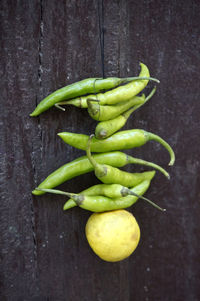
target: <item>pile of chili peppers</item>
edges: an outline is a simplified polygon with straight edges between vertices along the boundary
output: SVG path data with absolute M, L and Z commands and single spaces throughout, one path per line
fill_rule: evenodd
M 147 85 L 150 80 L 159 83 L 157 79 L 151 77 L 147 66 L 140 62 L 141 70 L 138 77 L 120 78 L 89 78 L 62 88 L 51 94 L 41 101 L 30 116 L 37 116 L 44 112 L 54 105 L 64 111 L 63 105 L 73 105 L 77 107 L 87 109 L 89 116 L 98 122 L 93 135 L 88 136 L 83 134 L 64 132 L 57 134 L 62 138 L 64 142 L 72 146 L 85 151 L 86 155 L 78 158 L 62 166 L 47 177 L 36 189 L 31 192 L 35 195 L 41 195 L 47 192 L 64 195 L 70 198 L 63 207 L 64 210 L 77 206 L 93 212 L 102 212 L 130 207 L 140 198 L 150 203 L 154 206 L 163 211 L 165 210 L 143 196 L 149 187 L 155 175 L 155 170 L 161 171 L 169 180 L 170 177 L 167 171 L 157 164 L 133 157 L 120 151 L 142 146 L 149 140 L 154 140 L 160 143 L 169 152 L 170 158 L 169 165 L 173 165 L 175 161 L 175 155 L 173 150 L 167 142 L 157 135 L 141 129 L 135 129 L 123 131 L 119 131 L 125 124 L 133 112 L 142 106 L 154 95 L 156 88 L 154 88 L 148 96 L 139 94 Z M 76 194 L 53 189 L 68 180 L 94 170 L 95 176 L 102 182 Z M 139 173 L 130 173 L 119 169 L 128 164 L 140 164 L 153 168 L 153 170 Z

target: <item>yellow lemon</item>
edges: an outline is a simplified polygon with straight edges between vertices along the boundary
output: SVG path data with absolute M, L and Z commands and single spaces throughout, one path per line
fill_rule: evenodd
M 125 210 L 115 210 L 107 212 L 99 213 L 93 213 L 88 220 L 86 226 L 86 236 L 89 244 L 95 253 L 102 259 L 106 261 L 113 262 L 120 261 L 126 258 L 131 255 L 136 248 L 139 242 L 140 238 L 140 229 L 138 224 L 134 216 L 129 212 Z

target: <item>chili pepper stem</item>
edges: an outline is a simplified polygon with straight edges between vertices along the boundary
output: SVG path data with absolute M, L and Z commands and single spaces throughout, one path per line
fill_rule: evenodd
M 154 94 L 155 94 L 156 90 L 156 86 L 155 86 L 150 93 L 145 99 L 145 103 L 146 102 L 151 99 Z
M 59 109 L 63 111 L 65 111 L 65 108 L 64 108 L 57 103 L 54 105 L 57 109 Z
M 93 101 L 95 102 L 99 102 L 99 100 L 90 98 L 89 98 L 87 100 L 88 109 L 91 113 L 92 116 L 98 114 L 96 113 L 100 113 L 100 109 L 99 104 L 94 106 L 91 105 L 92 100 Z
M 50 193 L 64 195 L 69 197 L 74 200 L 77 205 L 80 206 L 84 199 L 84 197 L 83 195 L 75 194 L 58 190 L 54 189 L 44 189 L 36 188 L 36 190 L 37 190 Z M 167 209 L 164 209 L 159 206 L 150 200 L 142 196 L 141 196 L 134 192 L 128 189 L 128 194 L 133 195 L 137 197 L 146 201 L 156 208 L 164 212 Z
M 82 195 L 80 195 L 72 193 L 62 191 L 54 189 L 47 189 L 37 188 L 35 189 L 41 191 L 54 194 L 58 194 L 67 196 L 75 201 L 77 205 L 80 205 L 82 202 L 84 198 L 84 196 Z
M 106 173 L 106 171 L 103 166 L 100 165 L 102 164 L 97 163 L 95 159 L 92 157 L 90 149 L 91 142 L 92 138 L 96 135 L 93 134 L 91 135 L 89 136 L 91 137 L 89 137 L 87 146 L 86 150 L 86 154 L 88 159 L 94 168 L 95 172 L 95 174 L 97 173 L 101 176 L 105 175 Z
M 129 117 L 131 113 L 136 110 L 142 106 L 148 101 L 150 100 L 155 93 L 156 92 L 156 88 L 155 86 L 147 97 L 146 97 L 144 102 L 140 104 L 136 105 L 132 108 L 132 111 L 131 110 L 129 116 L 128 114 L 127 120 L 128 118 Z
M 136 105 L 133 105 L 135 106 L 122 114 L 126 120 L 128 119 L 133 112 L 142 106 L 149 100 L 150 100 L 155 93 L 156 92 L 156 88 L 155 86 L 147 97 L 146 97 L 144 102 L 140 104 Z M 106 133 L 105 134 L 106 136 Z
M 152 201 L 147 198 L 144 197 L 139 195 L 136 193 L 130 190 L 130 194 L 135 196 L 141 199 L 146 201 L 156 208 L 160 210 L 161 211 L 165 212 L 167 210 L 163 208 L 162 208 L 156 204 Z
M 169 174 L 165 169 L 158 165 L 152 162 L 147 161 L 137 158 L 135 158 L 131 156 L 128 157 L 128 162 L 131 163 L 135 164 L 139 164 L 151 167 L 153 167 L 153 168 L 158 170 L 162 173 L 169 179 L 170 179 L 170 175 Z
M 137 80 L 149 80 L 154 81 L 158 83 L 159 83 L 161 82 L 157 79 L 152 77 L 141 77 L 137 76 L 139 77 L 135 77 L 125 78 L 124 80 L 125 82 Z
M 143 80 L 149 80 L 153 81 L 157 83 L 161 83 L 160 82 L 158 79 L 151 77 L 141 77 L 137 76 L 139 77 L 133 77 L 121 79 L 120 83 L 118 84 L 125 84 L 132 81 Z M 69 100 L 63 101 L 56 103 L 55 107 L 56 106 L 57 107 L 56 105 L 60 106 L 61 105 L 76 105 L 81 107 L 81 105 L 79 105 L 79 100 L 77 99 L 71 99 Z M 155 93 L 154 91 L 153 95 Z M 146 99 L 145 103 L 147 101 Z M 81 96 L 80 99 L 81 101 Z
M 163 212 L 166 212 L 166 209 L 164 208 L 162 208 L 150 200 L 146 198 L 141 198 L 143 199 L 156 208 Z
M 158 142 L 165 147 L 168 151 L 170 155 L 170 161 L 168 165 L 171 166 L 174 164 L 175 160 L 175 155 L 173 150 L 169 144 L 159 136 L 150 132 L 146 132 L 146 134 L 148 138 L 148 140 L 153 140 Z

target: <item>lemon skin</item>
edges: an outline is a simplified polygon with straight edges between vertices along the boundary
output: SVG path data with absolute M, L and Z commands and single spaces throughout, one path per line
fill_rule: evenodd
M 133 253 L 137 246 L 139 242 L 140 238 L 140 229 L 138 224 L 135 218 L 131 213 L 126 210 L 116 210 L 107 212 L 99 213 L 93 213 L 89 218 L 86 224 L 85 230 L 87 239 L 90 246 L 97 255 L 102 259 L 109 262 L 115 262 L 120 261 L 128 257 Z

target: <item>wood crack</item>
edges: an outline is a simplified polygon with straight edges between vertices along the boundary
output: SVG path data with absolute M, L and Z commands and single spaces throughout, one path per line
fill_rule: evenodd
M 33 197 L 30 203 L 31 226 L 33 243 L 33 250 L 34 270 L 34 274 L 36 285 L 36 291 L 37 289 L 36 295 L 40 294 L 39 293 L 39 285 L 38 264 L 38 255 L 37 257 L 38 252 L 37 237 L 36 228 L 35 213 L 34 208 Z M 43 0 L 40 0 L 40 23 L 39 30 L 38 51 L 38 60 L 39 64 L 38 71 L 38 75 L 39 91 L 41 90 L 42 86 L 42 76 L 43 70 L 42 63 L 42 59 L 43 53 L 42 55 L 43 37 Z M 36 163 L 34 158 L 35 154 L 34 147 L 32 147 L 31 157 L 33 173 L 35 188 L 37 185 L 37 176 Z M 38 118 L 38 128 L 40 132 L 40 139 L 42 142 L 42 133 L 40 123 L 40 118 Z M 38 97 L 36 94 L 36 107 L 40 100 L 38 102 Z

